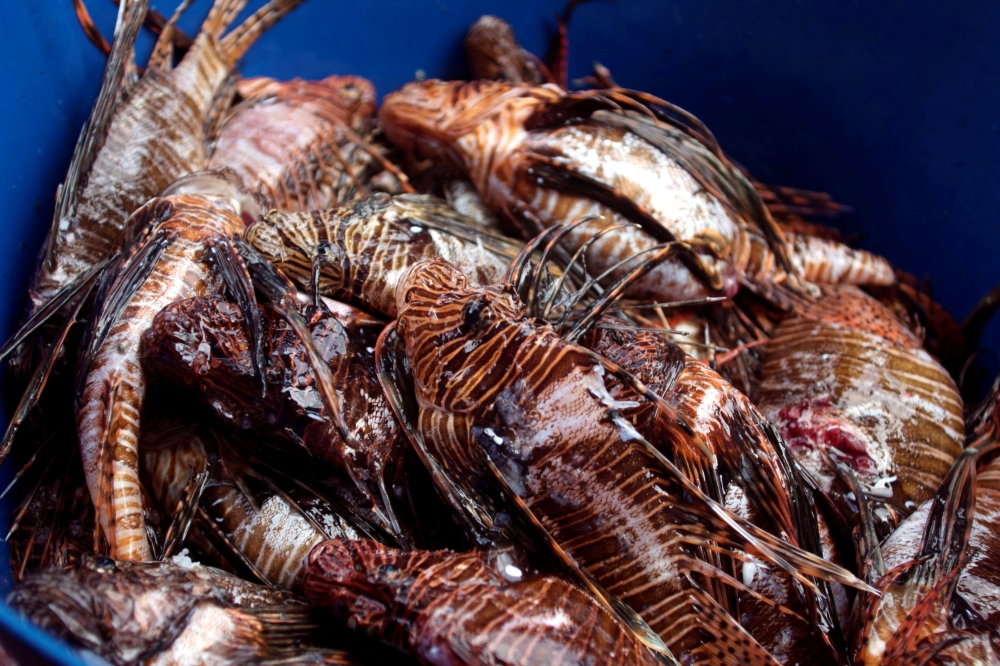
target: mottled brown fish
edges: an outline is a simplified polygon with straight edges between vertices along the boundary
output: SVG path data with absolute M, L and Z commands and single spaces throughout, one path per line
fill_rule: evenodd
M 406 551 L 391 549 L 374 542 L 334 540 L 317 546 L 310 555 L 306 583 L 307 596 L 314 604 L 338 607 L 352 628 L 409 652 L 426 664 L 456 666 L 555 666 L 584 664 L 649 665 L 660 663 L 616 617 L 584 590 L 557 577 L 525 570 L 507 554 L 494 552 Z
M 456 212 L 440 199 L 423 195 L 400 195 L 393 197 L 380 192 L 365 200 L 328 211 L 292 214 L 273 211 L 264 215 L 248 228 L 245 238 L 266 258 L 284 271 L 302 287 L 392 318 L 396 315 L 395 287 L 403 270 L 422 259 L 443 259 L 466 271 L 475 284 L 491 284 L 499 281 L 511 260 L 521 248 L 521 244 L 501 238 Z
M 140 663 L 153 665 L 190 664 L 194 655 L 203 663 L 226 665 L 288 663 L 281 660 L 300 655 L 304 663 L 353 663 L 346 654 L 309 648 L 318 626 L 310 608 L 287 593 L 250 583 L 213 568 L 201 566 L 182 556 L 171 562 L 126 562 L 86 555 L 71 569 L 47 569 L 31 573 L 7 596 L 6 603 L 45 630 L 116 665 Z
M 137 239 L 124 250 L 119 262 L 105 273 L 85 341 L 77 391 L 77 427 L 86 479 L 93 502 L 98 507 L 103 534 L 115 559 L 148 560 L 153 555 L 145 530 L 141 494 L 139 489 L 137 448 L 147 379 L 138 359 L 141 337 L 160 310 L 175 301 L 212 294 L 221 295 L 227 282 L 232 291 L 253 302 L 253 289 L 245 269 L 226 272 L 221 266 L 240 262 L 228 243 L 243 230 L 239 203 L 226 195 L 179 194 L 153 199 L 131 217 Z M 220 259 L 219 269 L 212 265 L 212 259 Z
M 184 511 L 203 534 L 199 540 L 221 545 L 224 555 L 231 555 L 263 583 L 301 594 L 307 555 L 316 544 L 332 538 L 358 539 L 364 535 L 321 498 L 293 487 L 285 491 L 269 478 L 255 471 L 234 446 L 197 422 L 175 420 L 157 422 L 145 430 L 142 440 L 142 465 L 152 493 L 168 518 L 183 529 Z
M 394 508 L 398 503 L 392 488 L 397 482 L 406 441 L 382 393 L 374 367 L 373 347 L 384 324 L 352 307 L 326 300 L 318 308 L 306 302 L 298 303 L 322 362 L 328 365 L 333 388 L 339 393 L 342 417 L 347 426 L 350 442 L 341 436 L 320 395 L 315 372 L 305 346 L 283 317 L 266 308 L 262 312 L 266 352 L 265 389 L 263 396 L 255 374 L 251 341 L 246 330 L 244 315 L 236 305 L 224 301 L 201 298 L 177 302 L 163 309 L 143 336 L 141 355 L 143 366 L 161 381 L 195 388 L 222 421 L 238 433 L 251 435 L 260 445 L 293 453 L 306 452 L 320 468 L 344 470 L 357 486 L 348 499 L 360 509 L 372 512 L 384 529 L 399 533 Z
M 628 371 L 678 411 L 716 457 L 718 464 L 712 465 L 700 452 L 675 444 L 671 427 L 657 407 L 612 375 L 604 379 L 611 398 L 621 404 L 633 403 L 638 406 L 621 410 L 640 434 L 675 461 L 691 481 L 739 516 L 833 562 L 841 563 L 832 535 L 813 502 L 809 488 L 785 443 L 749 400 L 703 362 L 685 354 L 660 331 L 632 327 L 608 317 L 580 340 L 584 345 Z M 820 584 L 822 592 L 800 598 L 789 575 L 758 561 L 734 562 L 712 555 L 706 558 L 718 567 L 730 567 L 747 588 L 732 607 L 738 607 L 741 621 L 753 637 L 782 663 L 798 663 L 808 656 L 816 663 L 836 663 L 842 656 L 839 627 L 847 623 L 848 599 L 842 587 Z M 796 610 L 798 618 L 760 601 L 756 594 L 771 594 L 780 604 Z M 723 593 L 720 599 L 731 604 Z

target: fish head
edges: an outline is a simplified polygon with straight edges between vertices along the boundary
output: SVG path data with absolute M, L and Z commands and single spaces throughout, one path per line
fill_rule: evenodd
M 333 75 L 316 81 L 297 78 L 286 81 L 282 81 L 266 77 L 251 77 L 240 80 L 237 85 L 237 93 L 246 100 L 259 100 L 276 99 L 295 104 L 317 103 L 325 112 L 333 111 L 340 121 L 347 122 L 356 117 L 374 117 L 376 105 L 376 93 L 374 85 L 364 77 L 349 75 Z
M 476 404 L 483 405 L 485 398 L 498 386 L 488 377 L 496 370 L 513 362 L 511 355 L 515 353 L 521 336 L 527 330 L 521 304 L 512 288 L 504 286 L 470 287 L 465 274 L 447 262 L 437 260 L 415 263 L 401 276 L 396 292 L 398 317 L 397 330 L 402 337 L 420 399 L 453 411 L 466 411 Z
M 467 167 L 465 161 L 476 157 L 485 147 L 478 141 L 462 140 L 468 135 L 485 133 L 496 140 L 498 131 L 518 132 L 523 126 L 523 122 L 541 102 L 558 97 L 561 93 L 554 87 L 481 80 L 471 82 L 428 80 L 408 84 L 385 98 L 380 115 L 388 139 L 397 146 L 424 159 L 448 159 L 460 167 Z
M 473 24 L 468 31 L 464 42 L 470 69 L 475 79 L 498 80 L 541 83 L 543 77 L 531 55 L 526 52 L 517 41 L 510 25 L 501 18 L 491 15 L 484 15 Z

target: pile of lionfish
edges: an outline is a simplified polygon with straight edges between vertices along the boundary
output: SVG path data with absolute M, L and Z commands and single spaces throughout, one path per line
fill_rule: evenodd
M 1000 410 L 1000 383 L 980 405 L 964 405 L 959 386 L 996 296 L 959 326 L 915 280 L 816 220 L 842 210 L 825 194 L 763 185 L 734 162 L 695 116 L 653 95 L 618 87 L 604 67 L 569 90 L 563 38 L 549 63 L 521 49 L 506 22 L 483 16 L 466 36 L 472 82 L 416 81 L 387 96 L 379 110 L 371 83 L 349 75 L 314 81 L 240 78 L 235 67 L 247 48 L 299 0 L 274 0 L 233 28 L 246 0 L 217 0 L 193 40 L 168 19 L 148 10 L 148 0 L 123 0 L 114 39 L 106 43 L 77 2 L 78 15 L 109 58 L 100 94 L 80 137 L 32 283 L 25 323 L 1 351 L 27 385 L 0 448 L 17 459 L 20 500 L 8 538 L 15 580 L 8 604 L 97 663 L 200 664 L 952 664 L 1000 662 Z M 159 34 L 144 71 L 134 61 L 133 44 L 144 22 Z

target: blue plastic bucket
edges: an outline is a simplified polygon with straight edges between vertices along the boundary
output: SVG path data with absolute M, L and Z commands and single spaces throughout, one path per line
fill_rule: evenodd
M 863 247 L 884 254 L 900 268 L 931 280 L 936 298 L 961 319 L 1000 278 L 1000 7 L 996 2 L 838 3 L 688 0 L 647 2 L 620 0 L 580 5 L 570 29 L 570 78 L 587 75 L 594 59 L 609 67 L 620 85 L 651 91 L 697 114 L 713 131 L 725 149 L 764 182 L 827 191 L 854 211 L 837 222 L 846 231 L 864 234 Z M 38 0 L 6 4 L 0 54 L 0 232 L 0 337 L 7 337 L 21 316 L 28 279 L 51 218 L 55 188 L 62 179 L 79 132 L 99 87 L 105 59 L 83 36 L 69 0 Z M 460 78 L 466 74 L 462 41 L 465 30 L 481 13 L 495 13 L 510 21 L 524 47 L 543 55 L 564 1 L 386 0 L 362 3 L 311 0 L 270 31 L 251 49 L 243 68 L 244 74 L 311 78 L 350 73 L 371 78 L 382 95 L 412 79 L 419 69 L 429 77 Z M 0 640 L 22 664 L 82 663 L 71 651 L 0 606 Z M 90 0 L 90 13 L 106 37 L 112 36 L 116 10 L 107 0 Z M 199 0 L 181 22 L 193 34 L 210 2 Z M 0 541 L 0 593 L 12 584 L 6 546 Z M 991 323 L 984 344 L 1000 351 L 1000 324 Z M 0 506 L 0 530 L 6 533 L 11 505 Z M 140 43 L 147 53 L 152 40 L 147 34 Z M 158 8 L 168 14 L 174 2 Z

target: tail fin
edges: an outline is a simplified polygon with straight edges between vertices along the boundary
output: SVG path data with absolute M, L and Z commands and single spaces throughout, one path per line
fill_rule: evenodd
M 247 4 L 247 0 L 215 0 L 206 18 L 201 27 L 201 32 L 211 35 L 214 39 L 220 39 L 223 34 Z

